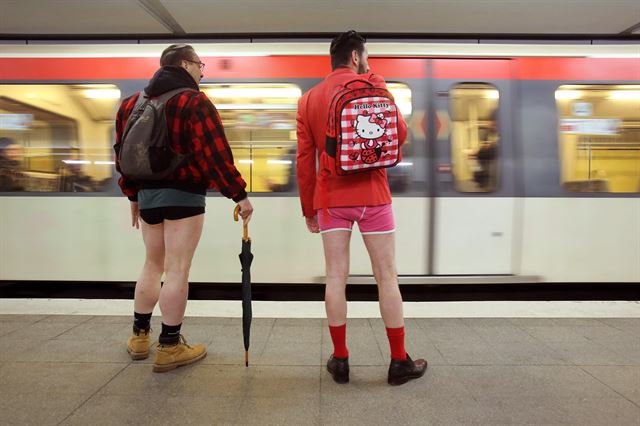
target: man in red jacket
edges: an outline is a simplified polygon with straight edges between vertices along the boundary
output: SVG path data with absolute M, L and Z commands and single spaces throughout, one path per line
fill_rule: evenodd
M 184 155 L 185 159 L 168 177 L 159 181 L 142 181 L 129 179 L 124 175 L 118 180 L 122 191 L 130 200 L 132 227 L 141 228 L 146 251 L 145 264 L 135 286 L 133 335 L 128 339 L 127 349 L 134 360 L 148 358 L 150 342 L 150 320 L 155 305 L 159 302 L 162 315 L 162 326 L 153 371 L 164 372 L 202 359 L 207 354 L 204 345 L 189 346 L 180 333 L 188 297 L 188 279 L 191 262 L 202 232 L 207 189 L 216 189 L 240 205 L 240 214 L 245 221 L 249 222 L 253 209 L 245 190 L 246 184 L 234 164 L 233 156 L 216 109 L 204 93 L 199 91 L 199 83 L 203 76 L 204 64 L 190 45 L 181 44 L 170 46 L 162 52 L 160 67 L 143 91 L 152 98 L 177 89 L 189 89 L 173 95 L 165 104 L 165 113 L 171 147 L 176 153 Z M 119 154 L 122 149 L 123 132 L 140 94 L 135 94 L 122 102 L 116 118 L 116 168 L 120 172 Z M 161 288 L 163 273 L 164 283 Z
M 391 349 L 391 361 L 388 374 L 388 382 L 394 386 L 422 376 L 428 367 L 424 359 L 411 360 L 404 349 L 404 325 L 401 294 L 399 290 L 395 261 L 395 228 L 389 188 L 385 168 L 344 176 L 316 174 L 316 156 L 324 151 L 330 105 L 336 89 L 355 79 L 367 79 L 378 87 L 387 88 L 383 78 L 370 72 L 367 60 L 368 56 L 364 38 L 354 31 L 348 31 L 333 39 L 330 49 L 333 72 L 322 82 L 303 95 L 298 104 L 297 125 L 298 150 L 297 159 L 297 175 L 303 213 L 309 232 L 322 234 L 326 265 L 325 303 L 334 351 L 326 366 L 337 384 L 349 382 L 348 351 L 346 345 L 346 322 L 347 306 L 345 294 L 346 283 L 349 272 L 349 244 L 353 222 L 357 223 L 368 251 L 379 291 L 381 315 L 384 320 Z M 406 140 L 407 125 L 399 114 L 398 121 L 398 136 L 401 144 Z

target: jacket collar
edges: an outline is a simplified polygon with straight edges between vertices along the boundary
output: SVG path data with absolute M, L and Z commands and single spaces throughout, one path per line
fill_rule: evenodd
M 144 90 L 147 95 L 152 97 L 159 96 L 171 90 L 179 88 L 190 88 L 198 91 L 199 89 L 198 85 L 191 75 L 183 68 L 176 66 L 164 66 L 157 70 L 147 86 Z
M 373 73 L 369 72 L 365 74 L 359 74 L 357 73 L 349 67 L 347 66 L 341 66 L 332 71 L 325 79 L 327 79 L 337 75 L 351 75 L 355 78 L 353 79 L 360 77 L 361 79 L 368 80 L 371 78 L 372 74 Z

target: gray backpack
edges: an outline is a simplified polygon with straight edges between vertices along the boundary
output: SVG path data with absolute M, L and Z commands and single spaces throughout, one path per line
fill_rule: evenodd
M 140 92 L 138 99 L 127 121 L 123 134 L 118 158 L 122 174 L 129 179 L 140 180 L 162 180 L 169 176 L 187 156 L 176 153 L 172 148 L 165 113 L 165 104 L 170 98 L 184 91 L 196 91 L 189 88 L 178 88 L 165 93 L 155 98 L 148 97 L 144 91 Z

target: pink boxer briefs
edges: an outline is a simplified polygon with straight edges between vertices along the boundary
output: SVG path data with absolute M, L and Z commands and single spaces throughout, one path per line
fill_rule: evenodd
M 328 208 L 328 214 L 324 214 L 322 210 L 318 210 L 318 221 L 321 233 L 343 230 L 351 231 L 354 222 L 358 223 L 361 234 L 365 235 L 370 234 L 385 234 L 395 232 L 395 223 L 391 204 L 376 206 L 338 207 Z

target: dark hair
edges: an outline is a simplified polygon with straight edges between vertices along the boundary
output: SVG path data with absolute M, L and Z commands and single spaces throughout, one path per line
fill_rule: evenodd
M 351 56 L 352 51 L 356 50 L 362 56 L 365 47 L 366 39 L 354 30 L 350 30 L 336 36 L 331 43 L 330 50 L 332 69 L 334 70 L 340 66 L 347 65 Z
M 173 65 L 180 65 L 181 60 L 193 60 L 195 53 L 193 47 L 187 44 L 175 44 L 166 48 L 162 53 L 160 60 L 160 66 Z

